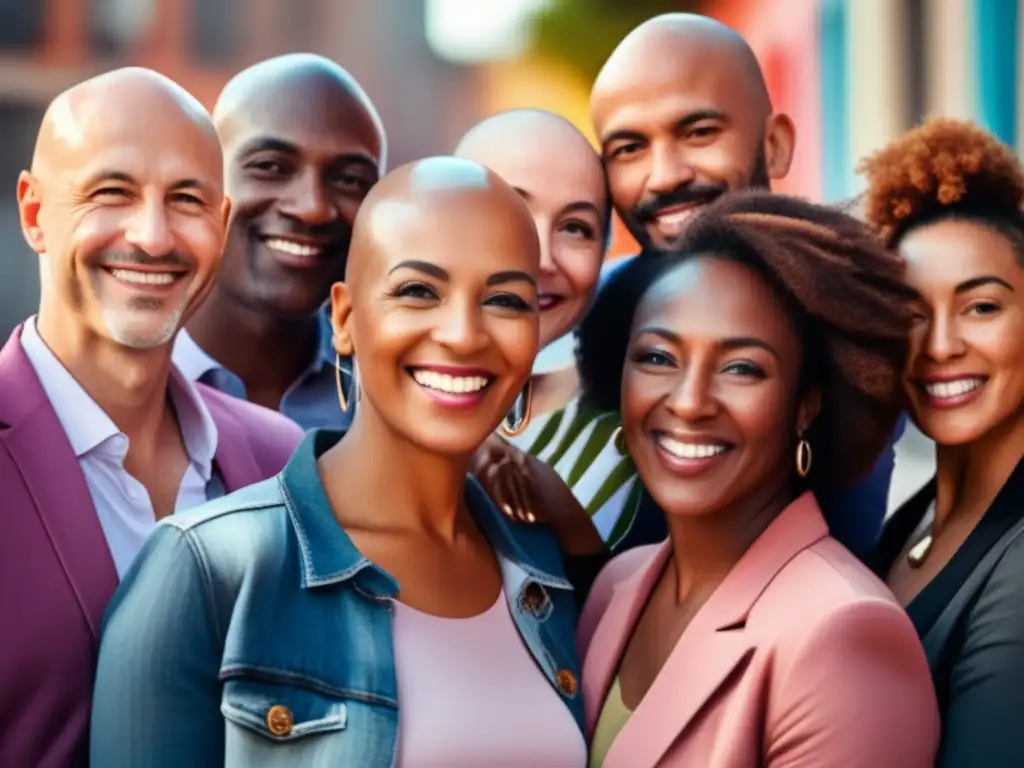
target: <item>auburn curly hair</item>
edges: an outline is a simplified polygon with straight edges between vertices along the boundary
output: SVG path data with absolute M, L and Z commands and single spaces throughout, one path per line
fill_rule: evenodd
M 866 177 L 869 186 L 863 196 L 864 217 L 888 245 L 893 246 L 911 229 L 947 217 L 960 217 L 992 226 L 1010 239 L 1024 259 L 1024 172 L 1014 152 L 996 138 L 973 123 L 945 118 L 934 118 L 901 135 L 860 163 L 857 170 Z
M 712 255 L 735 259 L 758 271 L 784 301 L 802 338 L 804 352 L 803 391 L 814 385 L 821 391 L 821 410 L 805 437 L 812 443 L 814 459 L 807 483 L 820 497 L 865 477 L 888 444 L 902 408 L 900 376 L 908 351 L 911 293 L 902 282 L 903 263 L 883 245 L 866 225 L 838 210 L 791 197 L 751 191 L 724 195 L 693 221 L 677 251 L 661 255 L 640 255 L 613 273 L 598 294 L 594 306 L 577 331 L 578 363 L 585 403 L 603 410 L 620 410 L 622 375 L 635 312 L 646 291 L 667 271 L 690 258 Z

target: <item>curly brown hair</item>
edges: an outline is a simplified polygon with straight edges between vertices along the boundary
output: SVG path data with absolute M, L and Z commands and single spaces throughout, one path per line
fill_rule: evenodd
M 863 200 L 866 220 L 891 247 L 910 229 L 942 218 L 957 216 L 994 225 L 1013 240 L 1020 253 L 1024 254 L 1024 221 L 1021 210 L 1024 199 L 1024 172 L 1014 152 L 992 135 L 971 122 L 942 118 L 934 118 L 903 134 L 860 163 L 857 170 L 866 177 L 868 184 Z
M 804 349 L 803 391 L 814 385 L 821 392 L 822 408 L 807 435 L 815 453 L 808 484 L 820 497 L 864 478 L 888 444 L 902 408 L 900 376 L 907 354 L 910 323 L 909 299 L 913 296 L 903 283 L 902 261 L 882 245 L 869 227 L 841 211 L 793 197 L 751 191 L 727 194 L 707 208 L 690 226 L 678 250 L 664 255 L 641 255 L 615 272 L 602 288 L 593 307 L 578 330 L 578 361 L 585 403 L 604 410 L 619 410 L 622 374 L 634 313 L 645 293 L 668 270 L 692 257 L 712 255 L 735 259 L 757 270 L 781 297 L 794 318 Z

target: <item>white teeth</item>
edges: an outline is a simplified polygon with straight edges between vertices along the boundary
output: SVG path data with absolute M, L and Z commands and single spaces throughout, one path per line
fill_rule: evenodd
M 984 383 L 982 379 L 978 378 L 967 378 L 952 381 L 938 382 L 925 385 L 925 389 L 930 396 L 941 399 L 952 398 L 972 391 L 980 387 Z
M 460 394 L 477 392 L 485 388 L 489 383 L 489 379 L 481 376 L 458 377 L 427 370 L 420 369 L 413 372 L 413 378 L 421 386 L 451 394 Z
M 313 257 L 318 256 L 322 253 L 323 248 L 319 246 L 313 246 L 279 238 L 265 240 L 267 246 L 275 250 L 291 255 L 303 257 Z
M 658 214 L 657 218 L 660 223 L 671 225 L 675 225 L 683 223 L 693 216 L 697 211 L 696 207 L 684 210 Z
M 687 459 L 693 459 L 710 458 L 727 450 L 729 446 L 722 444 L 701 444 L 687 443 L 662 435 L 658 439 L 660 445 L 668 452 L 674 456 Z
M 160 272 L 146 272 L 134 270 L 118 269 L 111 269 L 110 271 L 113 276 L 120 281 L 135 284 L 158 285 L 169 285 L 182 276 L 178 273 Z

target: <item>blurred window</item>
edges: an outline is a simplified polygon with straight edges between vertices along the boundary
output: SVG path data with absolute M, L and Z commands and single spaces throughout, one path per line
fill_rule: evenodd
M 218 66 L 231 63 L 237 59 L 241 52 L 243 34 L 246 27 L 243 12 L 244 0 L 190 0 L 188 14 L 188 47 L 190 55 L 201 65 Z
M 278 28 L 280 32 L 280 39 L 286 51 L 303 51 L 311 48 L 318 35 L 317 29 L 315 4 L 313 0 L 280 0 L 277 9 Z
M 907 90 L 908 99 L 907 108 L 908 126 L 916 125 L 927 117 L 927 96 L 930 85 L 926 60 L 927 54 L 927 39 L 926 16 L 930 3 L 926 0 L 907 0 L 906 4 L 905 43 L 906 59 L 905 64 L 908 75 Z
M 0 50 L 9 51 L 31 51 L 42 47 L 45 36 L 45 3 L 40 0 L 0 0 Z
M 128 54 L 145 39 L 155 20 L 156 0 L 89 0 L 89 38 L 92 51 L 102 58 L 114 57 Z M 42 4 L 37 0 L 33 0 L 37 4 Z

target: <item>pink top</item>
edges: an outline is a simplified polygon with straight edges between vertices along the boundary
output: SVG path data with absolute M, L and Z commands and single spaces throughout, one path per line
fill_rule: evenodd
M 581 768 L 586 765 L 587 752 L 584 739 L 570 712 L 529 654 L 511 618 L 503 592 L 493 606 L 482 614 L 466 619 L 447 619 L 426 614 L 395 601 L 394 646 L 399 699 L 398 768 L 466 767 L 511 768 Z

